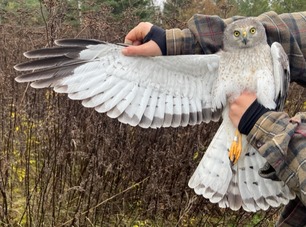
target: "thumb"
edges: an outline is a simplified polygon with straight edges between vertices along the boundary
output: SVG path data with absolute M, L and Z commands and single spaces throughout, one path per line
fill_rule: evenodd
M 134 42 L 142 42 L 144 38 L 149 32 L 153 25 L 154 24 L 152 24 L 148 22 L 141 22 L 135 27 L 126 35 L 124 43 L 136 45 L 135 44 Z

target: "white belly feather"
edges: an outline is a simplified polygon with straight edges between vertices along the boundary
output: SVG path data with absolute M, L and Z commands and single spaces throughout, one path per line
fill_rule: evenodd
M 269 45 L 262 45 L 252 49 L 244 49 L 239 51 L 239 53 L 233 52 L 229 53 L 225 52 L 221 52 L 219 75 L 212 88 L 213 105 L 216 109 L 226 105 L 227 99 L 234 99 L 239 96 L 242 92 L 246 90 L 257 93 L 257 97 L 259 102 L 268 108 L 275 108 L 274 98 L 275 96 L 274 79 L 273 75 L 272 60 Z M 253 58 L 254 52 L 258 51 L 265 54 L 267 57 L 259 58 Z M 241 51 L 244 52 L 242 55 Z

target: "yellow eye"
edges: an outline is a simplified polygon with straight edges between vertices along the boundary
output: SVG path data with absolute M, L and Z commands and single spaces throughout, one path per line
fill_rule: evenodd
M 256 30 L 254 27 L 250 29 L 250 33 L 253 34 L 257 31 Z
M 240 32 L 238 31 L 234 31 L 234 36 L 236 37 L 240 36 Z

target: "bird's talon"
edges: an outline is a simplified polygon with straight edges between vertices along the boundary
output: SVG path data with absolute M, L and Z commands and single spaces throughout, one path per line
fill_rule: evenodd
M 242 137 L 241 133 L 237 130 L 236 130 L 234 138 L 228 153 L 229 157 L 229 158 L 233 164 L 236 164 L 240 156 L 242 149 Z

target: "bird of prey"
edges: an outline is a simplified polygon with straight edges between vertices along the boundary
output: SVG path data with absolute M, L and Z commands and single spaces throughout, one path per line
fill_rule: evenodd
M 281 110 L 284 104 L 288 88 L 289 68 L 287 56 L 279 43 L 274 43 L 269 47 L 263 25 L 254 18 L 246 18 L 234 22 L 228 25 L 224 33 L 224 39 L 223 50 L 215 54 L 205 55 L 188 55 L 145 57 L 138 56 L 130 57 L 124 56 L 121 52 L 124 45 L 112 44 L 96 40 L 70 39 L 57 40 L 54 47 L 30 51 L 23 55 L 34 60 L 16 65 L 15 70 L 28 72 L 15 78 L 17 82 L 31 82 L 32 88 L 45 88 L 52 87 L 57 93 L 67 93 L 69 98 L 75 100 L 81 100 L 83 106 L 93 108 L 98 111 L 129 125 L 146 128 L 175 127 L 199 124 L 205 122 L 218 121 L 222 115 L 223 120 L 211 143 L 190 180 L 189 185 L 197 194 L 202 195 L 213 203 L 218 203 L 220 207 L 228 207 L 235 211 L 241 208 L 247 211 L 254 212 L 285 204 L 295 196 L 283 182 L 262 178 L 257 172 L 265 163 L 265 159 L 253 148 L 247 143 L 246 138 L 235 129 L 228 116 L 228 102 L 246 90 L 256 93 L 258 102 L 267 108 Z

